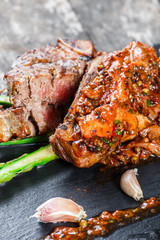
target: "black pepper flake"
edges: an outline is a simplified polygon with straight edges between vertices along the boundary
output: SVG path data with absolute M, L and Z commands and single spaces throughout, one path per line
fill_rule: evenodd
M 67 130 L 67 126 L 66 125 L 62 125 L 58 127 L 62 129 L 64 130 Z
M 74 141 L 69 141 L 69 143 L 72 147 L 73 142 Z
M 82 54 L 79 58 L 80 60 L 85 61 L 90 61 L 91 59 L 91 57 L 87 56 L 82 56 Z
M 140 111 L 138 112 L 142 114 L 143 112 L 143 107 L 141 105 L 138 110 Z
M 87 146 L 87 149 L 91 152 L 95 152 L 96 150 L 96 148 L 94 147 Z

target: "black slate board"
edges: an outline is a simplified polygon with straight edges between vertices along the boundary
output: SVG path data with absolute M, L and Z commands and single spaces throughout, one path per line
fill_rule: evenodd
M 4 81 L 1 80 L 4 73 L 8 71 L 13 60 L 19 55 L 31 49 L 50 43 L 55 44 L 58 37 L 67 37 L 73 39 L 91 39 L 99 50 L 112 51 L 125 47 L 129 41 L 139 40 L 150 45 L 154 45 L 158 50 L 160 41 L 160 0 L 137 0 L 133 1 L 129 0 L 64 0 L 33 0 L 31 1 L 11 0 L 0 1 L 0 90 L 5 87 Z M 38 205 L 50 198 L 58 196 L 72 198 L 85 208 L 89 217 L 99 214 L 102 210 L 112 210 L 136 206 L 136 202 L 122 193 L 119 187 L 119 177 L 109 182 L 104 181 L 103 185 L 98 183 L 103 177 L 97 176 L 96 170 L 96 166 L 89 169 L 78 169 L 62 160 L 58 160 L 43 167 L 21 175 L 4 185 L 0 185 L 0 240 L 30 240 L 37 239 L 46 234 L 53 228 L 53 224 L 48 225 L 37 223 L 35 219 L 28 220 L 28 217 L 33 214 Z M 158 214 L 157 216 L 123 228 L 114 233 L 106 239 L 111 240 L 156 240 L 160 239 L 160 218 Z M 160 163 L 154 163 L 139 168 L 139 180 L 142 186 L 146 198 L 155 196 L 159 193 L 160 177 L 159 175 Z M 25 152 L 31 152 L 40 146 L 33 144 L 29 146 L 4 147 L 0 148 L 0 161 L 7 161 L 19 156 Z
M 134 207 L 138 204 L 134 200 L 127 196 L 120 190 L 119 183 L 119 176 L 109 181 L 105 181 L 105 177 L 100 175 L 98 171 L 98 166 L 95 166 L 89 169 L 79 169 L 70 164 L 65 162 L 61 158 L 42 167 L 33 169 L 31 172 L 25 173 L 18 176 L 6 184 L 2 184 L 0 187 L 0 239 L 7 240 L 30 240 L 37 239 L 49 233 L 56 225 L 52 224 L 48 224 L 38 223 L 35 218 L 29 219 L 30 216 L 34 214 L 35 209 L 42 203 L 52 197 L 64 197 L 73 199 L 79 204 L 83 206 L 87 213 L 88 217 L 94 216 L 105 210 L 111 210 L 122 209 L 130 207 Z M 141 240 L 160 239 L 160 217 L 158 215 L 153 217 L 118 230 L 107 238 L 109 240 Z M 160 162 L 156 162 L 139 168 L 139 180 L 143 190 L 145 198 L 149 198 L 158 195 L 160 182 L 159 170 L 160 168 Z M 6 160 L 17 157 L 23 153 L 35 150 L 39 145 L 30 145 L 3 147 L 0 148 L 0 162 L 4 161 L 4 156 L 7 156 Z

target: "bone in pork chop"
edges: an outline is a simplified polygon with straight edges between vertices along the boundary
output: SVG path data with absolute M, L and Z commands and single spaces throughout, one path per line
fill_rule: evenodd
M 84 74 L 88 61 L 90 61 L 95 51 L 93 44 L 89 41 L 78 40 L 76 41 L 65 40 L 59 39 L 56 46 L 48 45 L 44 48 L 38 48 L 26 53 L 20 57 L 17 58 L 12 65 L 12 70 L 5 74 L 5 79 L 7 80 L 9 97 L 12 103 L 12 107 L 6 111 L 1 111 L 0 141 L 7 141 L 12 137 L 26 137 L 33 136 L 36 134 L 42 134 L 48 132 L 53 131 L 57 125 L 61 122 L 64 106 L 71 101 L 81 79 Z M 11 121 L 11 118 L 14 118 L 15 122 L 19 122 L 18 128 L 14 125 L 14 121 Z M 21 114 L 17 114 L 13 109 L 21 109 Z
M 71 106 L 64 120 L 63 124 L 59 125 L 54 135 L 50 139 L 53 149 L 57 155 L 79 167 L 89 167 L 98 162 L 104 163 L 109 166 L 119 166 L 118 158 L 114 159 L 113 155 L 119 145 L 131 140 L 135 139 L 142 130 L 153 125 L 157 126 L 160 107 L 160 63 L 155 51 L 153 48 L 139 42 L 132 42 L 125 49 L 108 54 L 104 53 L 96 57 L 90 64 L 86 73 L 81 82 L 74 101 Z

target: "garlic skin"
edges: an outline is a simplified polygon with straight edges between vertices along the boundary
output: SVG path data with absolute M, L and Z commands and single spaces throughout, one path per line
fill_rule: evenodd
M 69 222 L 77 222 L 81 221 L 82 218 L 86 218 L 87 217 L 86 213 L 82 207 L 73 201 L 69 199 L 58 197 L 56 198 L 54 198 L 50 199 L 39 206 L 36 210 L 36 213 L 31 217 L 36 217 L 38 221 L 46 223 Z
M 134 169 L 128 170 L 122 174 L 124 175 L 121 176 L 120 185 L 122 190 L 128 195 L 133 198 L 137 201 L 139 201 L 142 197 L 143 199 L 143 193 L 139 183 L 136 176 L 138 171 L 136 168 Z

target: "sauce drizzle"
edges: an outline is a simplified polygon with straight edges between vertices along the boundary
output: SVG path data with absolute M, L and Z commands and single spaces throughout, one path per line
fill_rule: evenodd
M 103 212 L 99 215 L 95 217 L 91 218 L 87 220 L 87 223 L 84 228 L 80 226 L 78 227 L 58 227 L 54 229 L 52 233 L 41 239 L 46 240 L 54 240 L 52 239 L 58 240 L 56 239 L 65 240 L 90 240 L 96 237 L 101 236 L 107 236 L 109 235 L 119 228 L 135 222 L 140 221 L 144 219 L 155 215 L 156 214 L 160 213 L 160 197 L 153 197 L 149 199 L 142 202 L 138 207 L 122 210 L 117 210 L 113 212 L 109 212 L 105 211 Z

